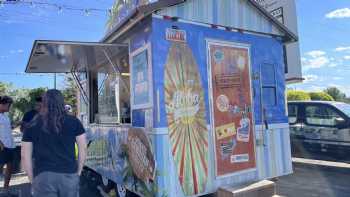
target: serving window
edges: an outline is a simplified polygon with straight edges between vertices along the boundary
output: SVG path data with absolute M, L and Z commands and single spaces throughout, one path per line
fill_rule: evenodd
M 55 41 L 45 40 L 36 40 L 34 44 L 26 69 L 26 73 L 71 73 L 79 88 L 78 105 L 78 115 L 80 119 L 87 123 L 130 123 L 130 81 L 128 45 L 123 43 L 115 43 L 111 44 L 107 43 L 91 42 Z
M 93 77 L 95 82 L 92 89 L 94 95 L 92 103 L 96 105 L 93 115 L 93 122 L 101 124 L 110 123 L 130 123 L 130 77 L 129 69 L 128 56 L 126 52 L 125 52 L 117 56 L 109 62 L 110 61 L 106 62 L 100 66 L 98 66 L 94 73 Z

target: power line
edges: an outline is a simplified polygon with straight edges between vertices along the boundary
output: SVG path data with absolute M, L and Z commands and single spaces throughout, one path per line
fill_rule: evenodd
M 0 73 L 0 75 L 13 76 L 26 76 L 31 77 L 29 76 L 40 77 L 52 77 L 52 75 L 53 73 L 44 74 L 28 73 L 18 72 L 15 72 L 11 73 Z M 57 76 L 66 76 L 66 74 L 62 74 L 58 73 Z

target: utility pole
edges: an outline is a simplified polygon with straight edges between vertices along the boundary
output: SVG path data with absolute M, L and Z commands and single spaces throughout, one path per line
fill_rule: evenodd
M 54 73 L 54 89 L 56 89 L 56 73 Z

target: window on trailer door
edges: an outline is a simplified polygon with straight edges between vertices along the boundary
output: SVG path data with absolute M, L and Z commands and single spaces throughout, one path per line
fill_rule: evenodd
M 277 103 L 276 83 L 275 66 L 272 64 L 264 64 L 261 69 L 262 81 L 262 92 L 263 102 L 264 106 L 275 106 Z

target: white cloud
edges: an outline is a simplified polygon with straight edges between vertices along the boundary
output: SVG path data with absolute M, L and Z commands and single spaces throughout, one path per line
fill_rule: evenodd
M 24 49 L 19 49 L 17 50 L 10 50 L 10 54 L 21 53 L 25 52 L 22 50 Z
M 308 89 L 310 90 L 308 91 L 318 92 L 323 91 L 325 88 L 322 86 L 311 85 Z
M 341 46 L 343 47 L 338 47 L 334 50 L 338 52 L 346 51 L 350 51 L 350 46 L 346 47 L 345 47 Z
M 310 68 L 320 68 L 325 66 L 330 62 L 328 58 L 323 56 L 315 58 L 314 58 L 307 60 L 308 61 L 304 63 L 304 66 Z
M 326 52 L 319 50 L 316 50 L 312 51 L 305 53 L 313 58 L 321 57 L 322 56 L 326 55 Z
M 350 55 L 346 55 L 348 56 L 344 56 L 345 61 L 346 60 L 350 60 Z
M 326 18 L 349 18 L 350 16 L 350 8 L 341 8 L 343 9 L 338 9 L 331 12 L 327 14 L 326 13 Z
M 329 64 L 328 67 L 333 68 L 338 66 L 339 64 L 333 62 Z
M 331 79 L 336 80 L 341 80 L 345 78 L 341 77 L 334 77 Z
M 326 56 L 326 52 L 325 51 L 317 50 L 313 50 L 315 51 L 310 51 L 304 54 L 308 55 L 307 56 L 301 58 L 303 69 L 306 71 L 311 68 L 320 68 L 326 66 L 332 61 Z
M 304 75 L 303 77 L 305 78 L 304 83 L 313 82 L 311 81 L 315 81 L 319 78 L 318 77 L 317 75 L 310 74 L 308 75 Z

